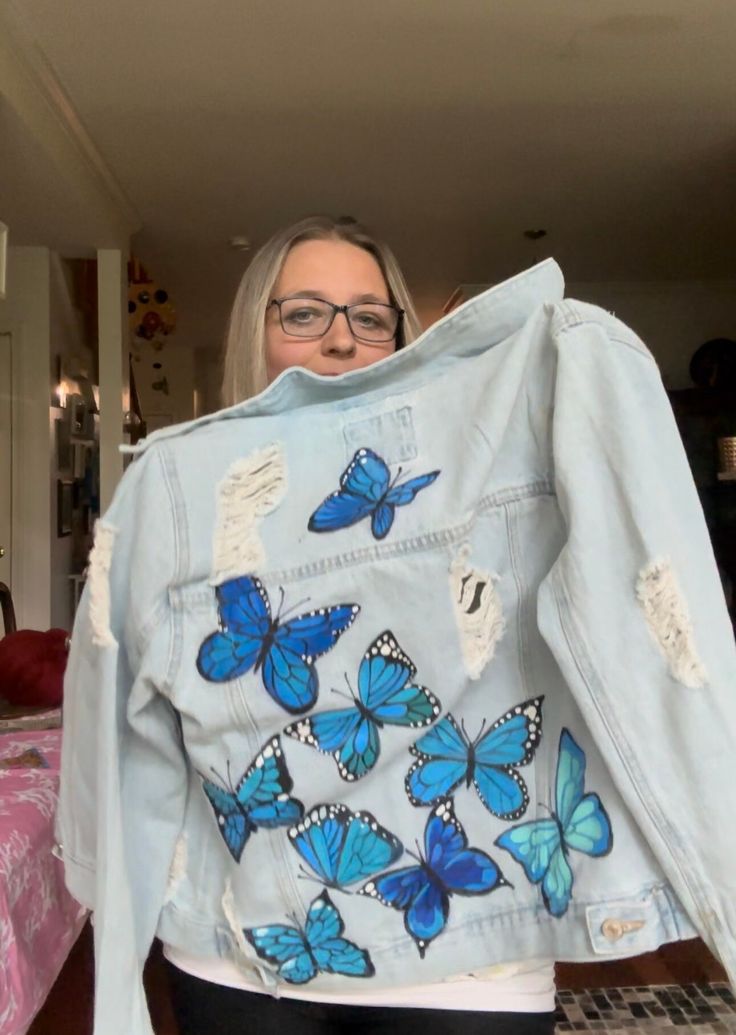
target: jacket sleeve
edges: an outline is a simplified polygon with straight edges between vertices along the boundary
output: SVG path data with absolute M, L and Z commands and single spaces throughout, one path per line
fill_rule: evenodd
M 143 967 L 154 935 L 185 804 L 186 768 L 176 716 L 165 692 L 172 640 L 167 588 L 177 571 L 176 540 L 168 482 L 158 450 L 152 450 L 128 468 L 107 514 L 97 523 L 84 592 L 76 618 L 65 680 L 60 798 L 55 825 L 68 888 L 77 899 L 93 911 L 95 951 L 95 1035 L 153 1035 L 142 980 Z
M 695 927 L 721 959 L 733 984 L 736 978 L 736 651 L 724 596 L 701 507 L 668 400 L 653 358 L 635 335 L 607 313 L 579 303 L 564 303 L 555 309 L 552 328 L 557 360 L 551 428 L 556 491 L 566 528 L 566 542 L 538 593 L 538 623 L 628 806 Z

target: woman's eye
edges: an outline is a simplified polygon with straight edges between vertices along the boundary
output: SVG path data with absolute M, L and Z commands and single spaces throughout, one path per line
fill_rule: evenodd
M 287 319 L 292 322 L 303 324 L 315 319 L 320 315 L 315 309 L 303 308 L 301 309 L 295 310 L 287 314 Z
M 353 316 L 353 320 L 365 329 L 378 327 L 382 324 L 375 314 L 367 312 L 359 312 Z

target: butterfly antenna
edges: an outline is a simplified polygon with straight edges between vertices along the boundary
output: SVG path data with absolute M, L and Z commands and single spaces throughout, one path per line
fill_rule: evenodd
M 339 690 L 335 688 L 331 688 L 331 692 L 336 694 L 336 695 L 353 703 L 354 701 L 354 697 L 345 693 L 344 691 Z
M 397 484 L 398 480 L 402 473 L 403 467 L 399 466 L 396 473 L 394 477 L 390 483 L 388 491 L 389 491 Z
M 353 701 L 357 701 L 357 696 L 350 683 L 348 678 L 347 673 L 344 673 L 344 678 Z
M 486 726 L 486 717 L 482 721 L 480 729 L 478 734 L 474 742 L 474 745 L 478 743 L 482 737 Z
M 210 770 L 217 778 L 221 785 L 229 789 L 231 786 L 229 779 L 229 777 L 226 781 L 214 766 L 210 766 Z
M 282 613 L 279 608 L 279 620 L 285 619 L 289 615 L 300 609 L 309 602 L 310 598 L 308 597 L 292 605 Z M 283 595 L 282 597 L 282 604 L 283 602 Z

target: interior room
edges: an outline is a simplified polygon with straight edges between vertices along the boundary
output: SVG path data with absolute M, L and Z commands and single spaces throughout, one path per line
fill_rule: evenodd
M 705 520 L 708 548 L 681 541 L 718 584 L 731 641 L 723 645 L 723 620 L 712 619 L 728 658 L 736 622 L 736 79 L 736 7 L 731 0 L 517 0 L 512 4 L 489 0 L 283 0 L 273 3 L 226 0 L 208 9 L 189 0 L 122 5 L 111 0 L 0 0 L 0 649 L 0 1035 L 109 1035 L 94 1014 L 95 963 L 90 909 L 67 889 L 56 813 L 74 674 L 62 685 L 75 618 L 98 605 L 90 573 L 111 569 L 98 536 L 124 476 L 128 483 L 151 455 L 147 440 L 172 442 L 187 421 L 206 429 L 228 423 L 226 345 L 240 326 L 231 312 L 240 281 L 276 232 L 310 215 L 357 222 L 390 246 L 400 265 L 421 327 L 401 370 L 442 335 L 462 337 L 463 319 L 507 282 L 554 259 L 564 275 L 564 295 L 626 325 L 656 363 Z M 678 1027 L 709 1035 L 736 1031 L 736 1002 L 723 957 L 691 916 L 694 927 L 641 952 L 610 949 L 555 961 L 556 1031 L 642 1031 Z M 401 533 L 433 480 L 419 458 L 392 472 L 370 449 L 385 485 L 359 501 L 347 466 L 334 496 L 353 505 L 350 549 Z M 184 1035 L 172 1004 L 160 929 L 143 971 L 152 1032 Z M 267 625 L 255 673 L 306 595 L 273 580 L 267 592 L 253 576 Z M 353 329 L 359 305 L 398 307 L 393 287 L 387 298 L 317 298 L 331 327 Z M 250 413 L 266 425 L 270 402 L 328 381 L 307 365 L 302 379 L 287 371 Z M 401 734 L 380 722 L 341 675 L 338 691 L 387 742 Z M 473 760 L 504 700 L 493 715 L 455 730 Z M 332 383 L 335 414 L 350 406 L 351 385 L 372 384 L 354 371 Z M 306 719 L 285 751 L 329 753 Z M 144 535 L 164 543 L 167 516 L 153 509 Z M 227 769 L 216 788 L 249 821 Z M 282 299 L 268 296 L 268 319 L 288 336 Z M 503 859 L 508 884 L 522 882 L 524 862 Z M 659 443 L 655 437 L 638 447 L 655 472 Z M 469 795 L 475 761 L 468 761 L 457 795 Z M 676 490 L 664 510 L 676 525 L 681 498 Z M 480 594 L 505 581 L 490 565 Z M 573 855 L 558 817 L 559 857 Z M 164 566 L 165 545 L 150 552 L 150 569 Z M 522 626 L 507 619 L 499 651 Z M 221 832 L 230 820 L 209 796 Z M 503 772 L 525 790 L 521 774 L 509 764 Z M 434 423 L 451 420 L 451 396 Z M 281 425 L 299 419 L 283 403 Z M 648 504 L 634 489 L 631 513 Z M 224 638 L 228 623 L 209 603 Z M 114 579 L 105 606 L 116 607 Z M 707 607 L 694 623 L 711 624 Z

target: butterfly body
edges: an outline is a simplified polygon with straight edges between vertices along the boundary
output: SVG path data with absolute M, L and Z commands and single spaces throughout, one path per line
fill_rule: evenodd
M 452 794 L 457 788 L 474 786 L 483 805 L 494 815 L 504 819 L 516 819 L 523 814 L 530 802 L 525 782 L 517 770 L 518 766 L 528 764 L 533 758 L 542 735 L 542 696 L 521 703 L 510 709 L 484 733 L 484 725 L 473 741 L 449 712 L 409 749 L 418 758 L 407 774 L 405 788 L 411 802 L 417 806 L 432 804 Z
M 570 861 L 570 849 L 595 858 L 609 854 L 613 845 L 613 835 L 609 817 L 598 795 L 584 790 L 586 760 L 584 753 L 567 729 L 563 728 L 560 738 L 555 790 L 555 810 L 550 816 L 530 821 L 508 829 L 496 840 L 496 844 L 510 853 L 523 867 L 527 877 L 533 884 L 540 884 L 545 907 L 553 917 L 562 917 L 567 910 L 572 897 L 574 877 Z
M 287 831 L 292 845 L 320 883 L 337 890 L 343 890 L 350 885 L 366 879 L 397 860 L 403 851 L 403 845 L 396 837 L 378 823 L 370 812 L 354 812 L 342 804 L 324 804 L 313 807 L 302 821 Z
M 391 481 L 389 467 L 382 458 L 372 450 L 364 447 L 358 450 L 340 478 L 340 488 L 325 499 L 311 515 L 308 525 L 310 531 L 321 533 L 333 531 L 349 527 L 370 516 L 372 533 L 375 539 L 384 539 L 393 525 L 396 507 L 410 504 L 419 492 L 433 483 L 440 474 L 439 469 L 402 482 Z
M 272 616 L 269 598 L 260 580 L 254 576 L 242 576 L 216 586 L 219 620 L 219 629 L 206 638 L 199 650 L 197 664 L 200 674 L 210 682 L 223 682 L 238 678 L 250 671 L 260 672 L 265 689 L 280 706 L 292 714 L 300 714 L 312 707 L 318 697 L 318 681 L 315 660 L 330 650 L 355 619 L 360 609 L 357 604 L 340 604 L 316 609 L 288 620 Z
M 305 984 L 321 972 L 356 977 L 372 977 L 375 971 L 368 952 L 343 937 L 344 922 L 325 890 L 310 905 L 304 927 L 294 927 L 284 924 L 267 925 L 243 930 L 244 937 L 254 948 L 259 957 L 276 966 L 278 975 L 291 984 Z
M 441 712 L 440 703 L 429 690 L 412 682 L 416 672 L 414 664 L 399 646 L 392 632 L 386 629 L 370 644 L 360 664 L 358 675 L 358 692 L 351 707 L 317 713 L 290 725 L 283 731 L 288 735 L 335 758 L 341 778 L 351 782 L 363 777 L 375 766 L 380 754 L 379 730 L 387 726 L 418 728 L 431 724 Z
M 431 812 L 425 828 L 423 856 L 418 857 L 417 864 L 382 874 L 365 884 L 359 893 L 376 899 L 382 904 L 403 912 L 405 928 L 416 944 L 422 959 L 430 942 L 444 930 L 449 916 L 452 895 L 469 896 L 486 894 L 507 883 L 494 861 L 482 850 L 469 847 L 465 832 L 454 814 L 452 799 L 438 802 Z
M 227 789 L 203 777 L 203 789 L 213 809 L 220 833 L 232 857 L 239 863 L 244 849 L 251 835 L 261 828 L 268 829 L 291 825 L 303 815 L 304 809 L 300 801 L 289 796 L 293 783 L 282 754 L 280 739 L 275 736 L 257 755 L 236 787 Z

